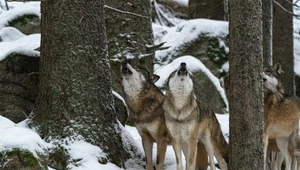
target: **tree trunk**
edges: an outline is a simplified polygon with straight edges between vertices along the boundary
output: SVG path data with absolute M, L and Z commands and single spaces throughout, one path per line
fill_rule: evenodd
M 106 14 L 107 37 L 108 43 L 108 50 L 110 58 L 111 71 L 112 77 L 113 86 L 113 90 L 122 95 L 122 90 L 120 68 L 121 65 L 120 60 L 127 58 L 133 58 L 135 64 L 143 66 L 151 72 L 153 71 L 154 53 L 154 49 L 148 47 L 154 44 L 152 27 L 150 7 L 150 1 L 146 0 L 106 0 L 105 2 L 107 6 L 105 10 Z M 124 124 L 127 118 L 124 114 L 124 109 L 120 110 L 117 114 L 119 120 Z M 119 102 L 120 103 L 116 103 L 116 108 L 121 108 L 119 107 L 123 104 Z
M 262 82 L 259 74 L 262 72 L 263 59 L 262 48 L 262 7 L 261 0 L 244 1 L 236 0 L 229 0 L 229 6 L 230 10 L 229 21 L 230 47 L 230 69 L 229 71 L 230 83 L 229 87 L 230 91 L 229 97 L 230 111 L 230 134 L 229 138 L 230 144 L 229 169 L 232 170 L 261 170 L 264 168 L 263 145 L 263 99 Z
M 262 3 L 263 17 L 262 15 L 263 23 L 263 52 L 264 66 L 272 66 L 272 57 L 273 33 L 273 1 L 271 0 L 263 0 Z
M 120 136 L 120 128 L 117 122 L 111 87 L 112 86 L 108 60 L 106 38 L 106 32 L 104 16 L 104 1 L 66 0 L 64 1 L 56 0 L 50 1 L 42 1 L 41 6 L 42 20 L 41 24 L 42 28 L 40 71 L 39 89 L 34 120 L 42 137 L 47 140 L 56 139 L 62 139 L 74 136 L 82 136 L 88 142 L 101 148 L 107 155 L 108 160 L 120 167 L 124 167 L 124 162 L 131 157 Z M 64 167 L 66 162 L 62 162 Z
M 294 54 L 293 47 L 294 49 L 293 42 L 293 16 L 282 9 L 278 5 L 274 4 L 273 30 L 273 63 L 281 63 L 284 72 L 281 77 L 281 81 L 286 94 L 295 94 L 295 89 L 294 66 Z M 279 3 L 286 9 L 291 12 L 293 11 L 292 0 L 275 0 Z
M 205 18 L 217 20 L 226 20 L 226 15 L 224 5 L 225 0 L 189 0 L 190 16 L 191 19 L 198 18 Z

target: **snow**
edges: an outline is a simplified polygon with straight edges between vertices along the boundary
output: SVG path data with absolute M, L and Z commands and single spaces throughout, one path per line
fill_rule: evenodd
M 11 150 L 17 148 L 21 149 L 25 149 L 31 152 L 34 156 L 38 157 L 37 153 L 41 154 L 45 154 L 45 152 L 51 145 L 42 140 L 38 134 L 25 127 L 19 126 L 5 117 L 0 116 L 0 130 L 1 134 L 0 143 L 0 152 L 2 151 Z
M 84 141 L 75 141 L 72 143 L 64 146 L 68 151 L 70 155 L 70 160 L 78 160 L 78 161 L 74 163 L 70 163 L 68 167 L 69 168 L 73 170 L 95 170 L 102 169 L 117 170 L 121 169 L 115 165 L 111 163 L 104 164 L 100 164 L 97 160 L 102 158 L 106 159 L 106 154 L 98 147 Z
M 23 54 L 29 56 L 39 56 L 41 52 L 33 50 L 37 48 L 40 46 L 40 39 L 41 35 L 39 34 L 30 34 L 32 35 L 24 36 L 14 41 L 8 42 L 0 42 L 0 61 L 4 59 L 7 56 L 12 53 L 16 53 Z M 11 35 L 11 37 L 14 37 L 14 35 Z M 9 39 L 8 36 L 7 39 Z
M 17 39 L 25 37 L 26 36 L 17 29 L 13 27 L 6 27 L 0 30 L 0 37 L 2 40 L 2 42 L 9 42 L 17 40 Z
M 32 14 L 40 17 L 40 2 L 28 2 L 24 3 L 14 2 L 10 2 L 9 5 L 9 10 L 4 12 L 0 13 L 0 19 L 1 17 L 0 24 L 0 29 L 1 29 L 8 25 L 8 22 L 20 16 L 27 14 Z M 2 4 L 4 4 L 3 2 Z
M 174 1 L 183 6 L 188 7 L 188 0 L 174 0 Z
M 162 37 L 155 37 L 155 44 L 159 44 L 163 42 L 166 42 L 163 47 L 169 47 L 168 49 L 159 51 L 156 51 L 155 55 L 157 60 L 161 60 L 166 56 L 171 56 L 177 53 L 177 52 L 183 45 L 193 41 L 197 39 L 200 36 L 204 34 L 208 36 L 224 36 L 228 34 L 228 22 L 222 21 L 218 21 L 206 19 L 192 19 L 194 20 L 190 20 L 182 22 L 174 27 L 167 29 L 160 28 L 156 25 L 154 25 L 154 31 L 156 33 L 155 31 L 159 31 L 160 34 L 163 30 L 165 32 L 161 35 L 165 35 Z

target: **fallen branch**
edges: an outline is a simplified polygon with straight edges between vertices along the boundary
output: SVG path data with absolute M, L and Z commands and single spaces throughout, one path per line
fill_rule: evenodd
M 126 11 L 125 11 L 115 8 L 105 5 L 104 4 L 104 8 L 105 8 L 116 11 L 122 13 L 135 16 L 144 18 L 149 19 L 148 17 L 138 14 Z

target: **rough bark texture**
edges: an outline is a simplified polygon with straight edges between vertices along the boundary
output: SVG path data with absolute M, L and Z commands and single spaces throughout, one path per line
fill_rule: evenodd
M 106 0 L 105 2 L 108 7 L 105 10 L 106 14 L 106 18 L 108 49 L 110 60 L 112 78 L 113 86 L 113 90 L 122 95 L 121 77 L 120 70 L 121 64 L 119 59 L 130 58 L 134 58 L 134 63 L 142 66 L 146 68 L 151 72 L 153 71 L 154 54 L 154 50 L 146 47 L 149 45 L 153 45 L 153 36 L 150 7 L 150 1 L 144 0 Z M 119 102 L 115 104 L 118 109 L 117 115 L 120 121 L 123 123 L 127 120 L 126 110 L 121 109 L 123 103 Z M 127 12 L 127 14 L 121 12 L 116 10 Z M 140 15 L 142 16 L 136 16 L 135 14 Z
M 189 0 L 189 5 L 190 17 L 191 19 L 198 18 L 205 18 L 219 20 L 226 20 L 225 10 L 224 5 L 224 0 Z
M 273 51 L 272 53 L 273 39 L 273 1 L 271 0 L 264 0 L 262 1 L 263 19 L 263 52 L 264 66 L 272 66 L 272 57 Z
M 85 140 L 99 147 L 106 153 L 108 160 L 121 167 L 124 167 L 124 161 L 131 157 L 123 144 L 117 122 L 115 110 L 113 106 L 113 97 L 111 89 L 111 76 L 109 69 L 106 40 L 106 30 L 104 20 L 104 1 L 66 0 L 64 1 L 56 0 L 50 1 L 42 1 L 41 6 L 42 20 L 41 24 L 42 28 L 40 71 L 39 90 L 34 120 L 42 137 L 48 140 L 58 138 L 65 138 L 75 135 L 79 135 L 83 136 Z
M 230 144 L 229 169 L 232 170 L 261 170 L 264 168 L 263 149 L 263 99 L 262 82 L 260 76 L 262 69 L 263 60 L 262 47 L 263 40 L 262 33 L 262 7 L 261 0 L 242 1 L 238 0 L 229 0 L 230 15 L 229 20 L 230 44 L 230 55 L 229 86 L 230 92 L 229 96 L 230 112 L 230 134 L 229 138 Z
M 293 34 L 293 16 L 290 14 L 286 12 L 277 5 L 275 4 L 274 3 L 273 32 L 273 63 L 275 64 L 279 62 L 282 66 L 282 68 L 284 72 L 282 76 L 281 77 L 281 81 L 286 94 L 295 94 L 295 89 L 294 85 L 295 85 L 294 71 L 294 67 Z M 290 11 L 293 11 L 292 0 L 275 0 L 279 3 L 285 8 Z
M 27 118 L 32 110 L 36 99 L 37 93 L 38 74 L 39 62 L 39 57 L 32 57 L 16 54 L 11 54 L 4 59 L 0 63 L 0 115 L 5 117 L 16 123 L 21 121 Z

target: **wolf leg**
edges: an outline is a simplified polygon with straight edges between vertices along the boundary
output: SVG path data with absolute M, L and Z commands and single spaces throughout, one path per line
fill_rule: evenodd
M 177 166 L 176 167 L 177 170 L 183 170 L 182 159 L 181 148 L 181 144 L 180 140 L 174 139 L 173 137 L 172 144 L 173 148 L 175 153 Z
M 191 140 L 189 141 L 184 141 L 188 144 L 183 147 L 183 150 L 186 157 L 186 170 L 195 170 L 196 153 L 197 149 L 197 140 Z
M 276 156 L 277 168 L 279 170 L 281 170 L 282 165 L 284 158 L 284 154 L 280 152 L 277 152 Z
M 219 164 L 221 170 L 227 170 L 228 168 L 227 169 L 227 164 L 220 153 L 219 154 L 218 149 L 215 149 L 215 153 L 214 151 L 215 154 L 214 155 L 216 158 Z
M 264 134 L 264 140 L 263 138 L 264 146 L 264 169 L 267 170 L 268 170 L 267 167 L 268 167 L 267 163 L 268 165 L 267 155 L 267 151 L 269 139 L 269 135 L 265 133 Z
M 207 170 L 208 164 L 208 160 L 207 153 L 205 147 L 201 141 L 199 139 L 198 141 L 196 161 L 196 169 L 199 170 Z
M 151 138 L 147 135 L 143 135 L 142 138 L 142 142 L 146 158 L 146 170 L 153 170 L 152 158 L 152 154 L 153 142 Z
M 283 137 L 281 138 L 276 138 L 276 142 L 278 146 L 278 147 L 283 155 L 284 155 L 285 165 L 285 170 L 291 170 L 291 166 L 292 160 L 291 156 L 288 150 L 289 138 Z
M 162 139 L 158 139 L 157 144 L 157 153 L 156 166 L 156 170 L 163 170 L 165 156 L 166 152 L 167 142 L 166 138 L 162 137 L 160 138 Z
M 210 170 L 216 170 L 214 159 L 214 155 L 213 154 L 214 152 L 211 140 L 210 141 L 210 136 L 206 136 L 202 139 L 201 140 L 203 143 L 209 156 L 210 162 Z

